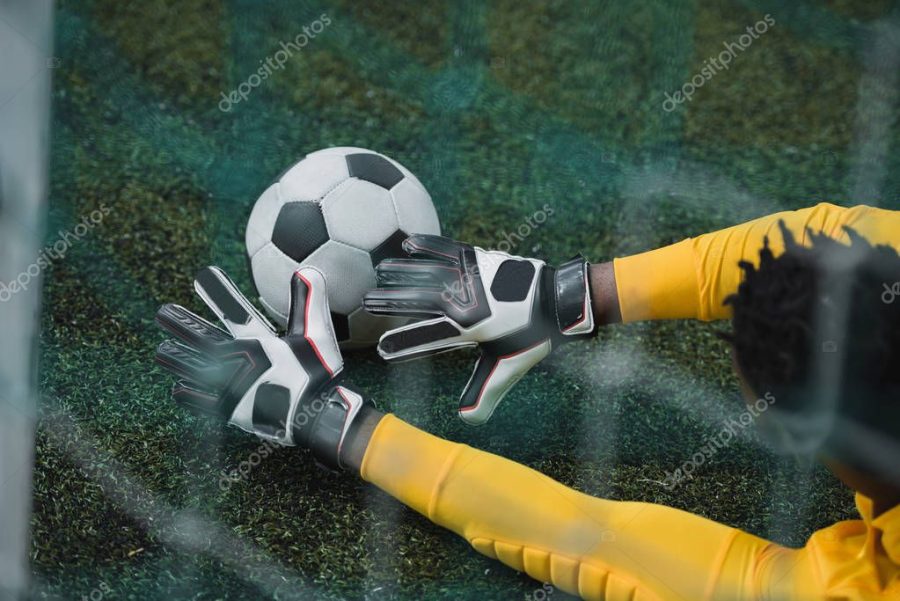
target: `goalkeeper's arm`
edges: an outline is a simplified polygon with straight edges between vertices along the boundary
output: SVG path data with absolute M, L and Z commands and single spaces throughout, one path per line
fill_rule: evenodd
M 671 319 L 686 318 L 708 320 L 730 318 L 730 308 L 724 304 L 725 298 L 736 291 L 742 275 L 738 262 L 745 261 L 756 264 L 765 237 L 769 237 L 770 247 L 777 256 L 784 248 L 777 224 L 782 219 L 801 244 L 807 244 L 809 231 L 822 232 L 839 241 L 848 241 L 844 226 L 850 227 L 873 244 L 885 244 L 896 247 L 900 242 L 900 212 L 861 206 L 849 208 L 823 203 L 810 208 L 777 213 L 725 229 L 687 239 L 669 246 L 605 263 L 591 266 L 590 277 L 595 320 L 599 323 L 625 322 L 654 319 Z
M 342 462 L 369 481 L 433 521 L 465 538 L 476 550 L 538 580 L 585 599 L 613 601 L 636 600 L 741 600 L 748 599 L 798 600 L 823 598 L 812 555 L 807 549 L 791 550 L 704 518 L 661 505 L 598 499 L 575 491 L 531 469 L 501 457 L 434 437 L 390 415 L 382 416 L 374 412 L 368 415 L 348 446 Z

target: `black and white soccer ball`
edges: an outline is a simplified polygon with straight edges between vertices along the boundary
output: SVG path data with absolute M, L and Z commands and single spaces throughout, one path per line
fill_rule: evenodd
M 334 147 L 311 153 L 289 169 L 261 195 L 254 206 L 246 228 L 246 246 L 260 302 L 272 319 L 284 327 L 287 319 L 291 274 L 302 266 L 316 266 L 326 275 L 329 301 L 337 338 L 342 348 L 357 348 L 374 345 L 384 331 L 405 324 L 407 319 L 372 315 L 362 308 L 363 295 L 375 285 L 374 266 L 387 257 L 404 257 L 400 243 L 411 233 L 440 234 L 440 225 L 431 197 L 418 179 L 398 162 L 370 150 L 350 147 Z

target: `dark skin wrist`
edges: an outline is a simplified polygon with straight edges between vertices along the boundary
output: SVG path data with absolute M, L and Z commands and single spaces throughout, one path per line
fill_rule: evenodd
M 598 264 L 590 264 L 588 273 L 594 319 L 598 325 L 606 325 L 614 323 L 620 323 L 622 320 L 614 271 L 612 261 Z

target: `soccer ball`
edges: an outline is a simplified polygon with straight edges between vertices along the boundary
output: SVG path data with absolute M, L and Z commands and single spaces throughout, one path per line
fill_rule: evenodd
M 370 150 L 350 147 L 336 147 L 313 152 L 290 168 L 260 196 L 253 209 L 246 228 L 246 246 L 253 278 L 262 306 L 277 323 L 286 326 L 292 273 L 302 266 L 318 267 L 326 275 L 329 302 L 337 338 L 342 348 L 359 348 L 375 344 L 384 331 L 407 323 L 407 319 L 372 315 L 362 308 L 363 295 L 376 285 L 374 267 L 384 258 L 405 256 L 401 247 L 403 240 L 411 233 L 440 234 L 440 225 L 431 197 L 416 177 L 396 161 Z

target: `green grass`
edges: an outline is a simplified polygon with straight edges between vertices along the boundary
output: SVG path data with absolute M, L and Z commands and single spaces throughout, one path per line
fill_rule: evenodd
M 218 487 L 220 471 L 240 465 L 260 444 L 250 437 L 185 414 L 169 401 L 170 378 L 151 363 L 161 336 L 151 321 L 157 305 L 172 301 L 199 309 L 189 284 L 197 268 L 219 264 L 249 290 L 241 230 L 254 200 L 278 173 L 307 152 L 327 146 L 358 145 L 383 151 L 411 168 L 432 192 L 446 234 L 484 245 L 495 244 L 546 203 L 555 214 L 514 251 L 559 262 L 580 251 L 595 261 L 636 252 L 782 208 L 798 208 L 823 200 L 900 208 L 900 148 L 896 124 L 886 127 L 889 151 L 880 198 L 854 198 L 858 95 L 867 39 L 861 27 L 888 14 L 889 2 L 802 1 L 785 10 L 770 2 L 730 1 L 567 4 L 401 2 L 382 7 L 353 3 L 184 0 L 136 3 L 62 0 L 58 5 L 49 242 L 97 207 L 108 206 L 112 214 L 46 274 L 40 382 L 46 401 L 38 437 L 32 551 L 36 598 L 76 598 L 109 588 L 106 599 L 186 598 L 419 599 L 522 599 L 540 585 L 476 553 L 463 541 L 351 477 L 323 473 L 303 451 L 280 449 L 227 492 Z M 720 420 L 742 409 L 724 344 L 713 335 L 724 324 L 654 323 L 609 328 L 595 341 L 575 344 L 522 380 L 485 428 L 467 428 L 455 416 L 456 397 L 467 378 L 473 356 L 465 354 L 388 367 L 371 351 L 348 356 L 350 379 L 386 409 L 433 433 L 512 458 L 591 495 L 670 504 L 787 544 L 800 545 L 813 530 L 854 515 L 851 494 L 826 472 L 774 458 L 751 437 L 714 456 L 693 479 L 671 492 L 659 483 L 719 429 Z M 662 111 L 663 93 L 680 87 L 713 51 L 769 12 L 778 24 L 675 112 Z M 227 115 L 218 111 L 219 94 L 238 86 L 263 59 L 325 11 L 333 23 L 285 67 Z M 181 521 L 185 513 L 217 526 L 245 546 L 226 561 L 206 534 Z

